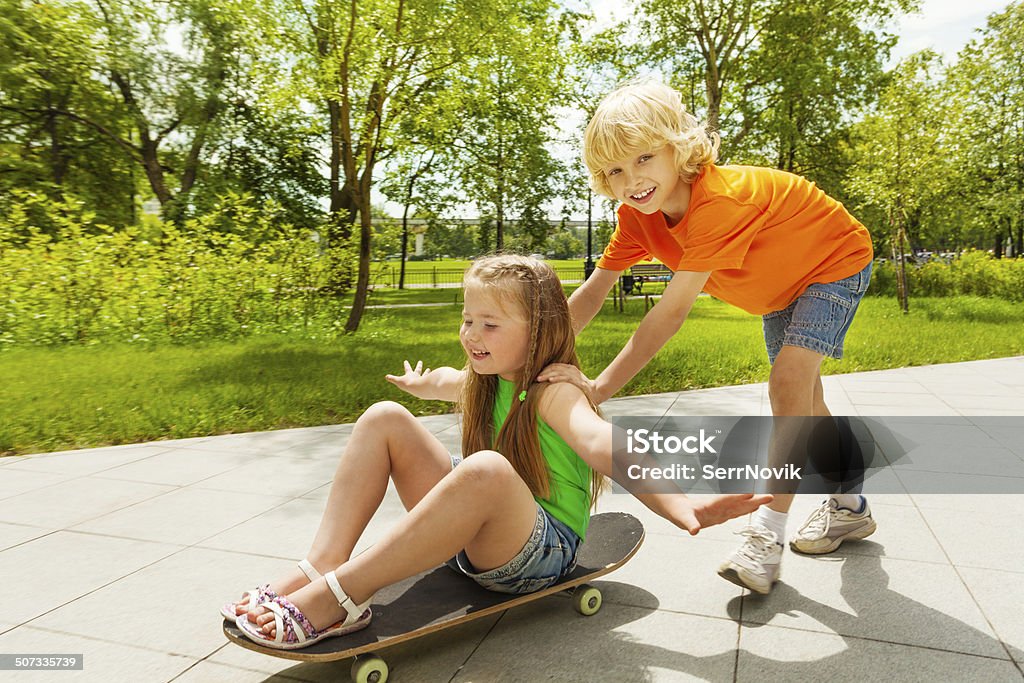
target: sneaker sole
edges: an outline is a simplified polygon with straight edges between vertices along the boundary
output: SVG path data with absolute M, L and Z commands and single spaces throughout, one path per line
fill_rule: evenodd
M 795 539 L 789 543 L 791 549 L 798 553 L 811 555 L 828 554 L 837 550 L 845 540 L 861 540 L 873 534 L 877 528 L 876 522 L 872 519 L 869 524 L 845 535 L 836 538 L 829 544 L 816 548 L 814 547 L 802 548 L 797 545 L 798 541 Z
M 759 594 L 766 595 L 770 593 L 774 581 L 767 587 L 756 586 L 745 583 L 739 573 L 732 566 L 723 566 L 718 571 L 718 575 L 724 579 L 734 584 Z M 777 582 L 778 576 L 775 580 Z

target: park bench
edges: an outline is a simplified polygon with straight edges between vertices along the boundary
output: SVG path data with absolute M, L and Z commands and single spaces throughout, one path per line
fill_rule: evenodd
M 634 289 L 638 294 L 643 293 L 643 283 L 648 282 L 668 282 L 674 275 L 673 271 L 663 264 L 659 263 L 649 263 L 645 264 L 635 264 L 630 268 L 628 274 L 622 275 L 622 288 L 625 294 L 630 295 Z

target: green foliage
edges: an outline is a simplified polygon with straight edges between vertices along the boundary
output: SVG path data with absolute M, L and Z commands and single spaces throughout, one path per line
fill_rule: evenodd
M 454 258 L 462 258 L 471 257 L 481 253 L 477 226 L 460 222 L 455 222 L 450 224 L 440 221 L 432 221 L 426 232 L 424 242 L 425 252 L 430 255 L 435 256 L 447 255 Z
M 579 238 L 574 230 L 568 228 L 557 231 L 548 238 L 546 253 L 550 253 L 552 259 L 567 259 L 574 258 L 585 252 L 585 243 Z
M 227 199 L 219 211 L 187 222 L 182 229 L 165 223 L 158 239 L 145 239 L 136 228 L 117 231 L 95 222 L 90 214 L 68 215 L 65 205 L 51 204 L 47 220 L 60 226 L 58 239 L 18 220 L 27 214 L 16 206 L 0 224 L 0 347 L 70 343 L 186 341 L 216 337 L 229 338 L 273 331 L 302 330 L 313 324 L 330 327 L 341 311 L 338 300 L 321 295 L 328 262 L 311 234 L 272 224 L 276 206 L 255 206 L 238 196 Z M 230 214 L 232 230 L 217 230 Z M 34 202 L 30 208 L 41 211 L 46 206 Z
M 968 251 L 949 263 L 932 261 L 916 267 L 907 266 L 908 287 L 912 296 L 939 297 L 969 296 L 997 298 L 1013 302 L 1024 302 L 1024 259 L 995 259 L 987 253 L 978 251 Z M 896 295 L 895 267 L 891 261 L 876 263 L 873 271 L 870 292 L 879 295 Z

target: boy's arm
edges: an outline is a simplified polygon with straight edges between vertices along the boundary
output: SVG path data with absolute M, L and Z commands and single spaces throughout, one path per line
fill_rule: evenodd
M 615 427 L 596 414 L 581 389 L 573 384 L 561 383 L 548 387 L 541 398 L 538 408 L 540 416 L 574 451 L 596 471 L 610 478 L 613 473 L 613 438 Z M 634 492 L 635 482 L 616 480 L 652 511 L 694 536 L 699 530 L 749 513 L 773 499 L 770 495 L 739 494 L 704 496 L 693 500 L 682 493 L 652 493 Z
M 639 372 L 681 327 L 711 272 L 678 271 L 668 284 L 660 301 L 647 313 L 630 339 L 612 362 L 594 381 L 594 400 L 597 404 L 611 397 Z
M 608 270 L 598 267 L 584 283 L 572 293 L 568 300 L 569 309 L 574 333 L 578 335 L 589 323 L 601 309 L 608 294 L 620 276 L 622 271 Z
M 460 396 L 466 375 L 466 370 L 459 370 L 449 367 L 442 367 L 432 370 L 428 368 L 424 370 L 422 361 L 418 361 L 414 369 L 406 359 L 404 363 L 405 374 L 401 375 L 386 375 L 387 380 L 401 389 L 421 399 L 456 402 Z
M 588 393 L 597 405 L 612 396 L 640 371 L 681 327 L 711 272 L 678 271 L 667 286 L 661 299 L 645 316 L 631 338 L 608 367 L 594 380 L 587 379 L 577 367 L 566 364 L 551 364 L 538 375 L 538 381 L 561 382 L 571 382 Z

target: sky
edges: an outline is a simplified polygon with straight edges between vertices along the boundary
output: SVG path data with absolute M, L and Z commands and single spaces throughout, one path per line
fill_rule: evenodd
M 984 26 L 988 15 L 1003 9 L 1009 4 L 1008 0 L 922 0 L 920 13 L 902 16 L 894 25 L 893 32 L 901 37 L 893 53 L 894 61 L 920 50 L 929 47 L 951 59 L 974 35 L 975 30 Z M 567 0 L 569 6 L 590 7 L 599 26 L 606 26 L 625 17 L 631 10 L 630 5 L 620 0 Z
M 922 49 L 930 47 L 950 60 L 955 59 L 956 54 L 968 41 L 977 36 L 976 31 L 985 26 L 988 15 L 1002 10 L 1010 4 L 1005 0 L 924 0 L 920 14 L 903 16 L 894 32 L 900 36 L 900 40 L 893 52 L 893 57 L 899 59 Z

